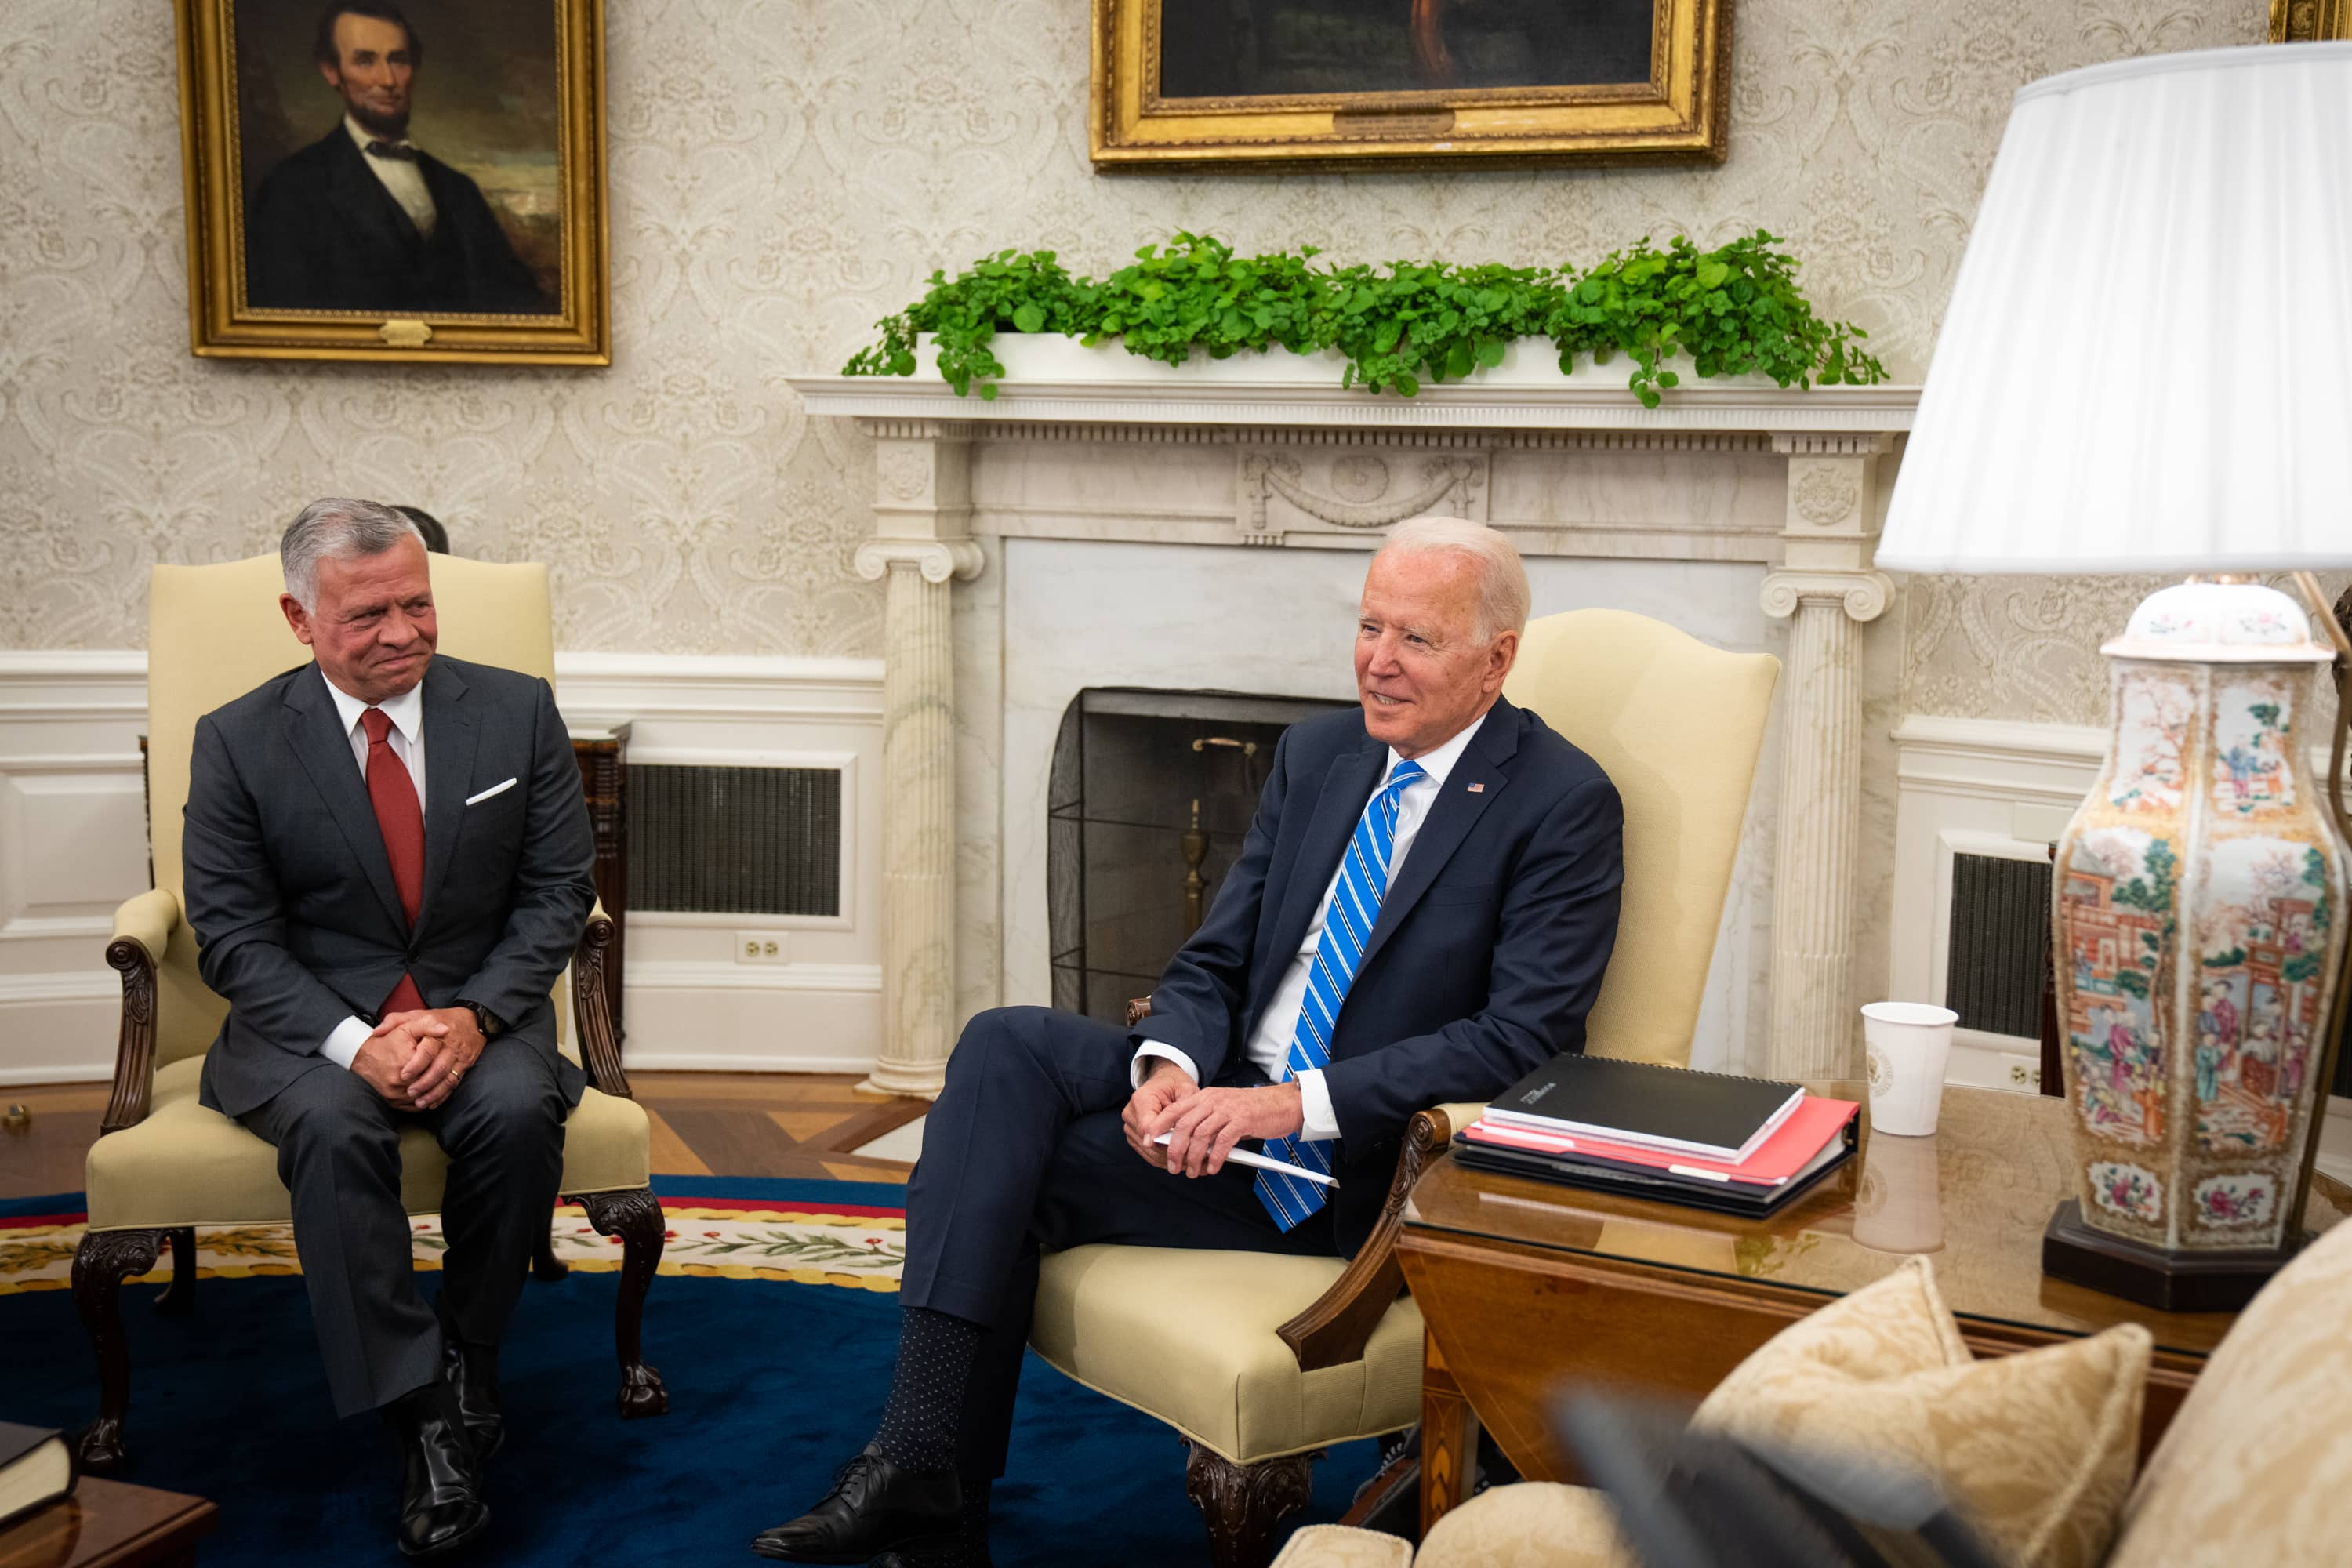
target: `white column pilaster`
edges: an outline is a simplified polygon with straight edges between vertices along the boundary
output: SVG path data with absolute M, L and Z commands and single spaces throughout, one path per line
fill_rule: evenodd
M 877 440 L 877 535 L 860 545 L 854 560 L 861 577 L 885 581 L 882 984 L 883 1038 L 873 1073 L 862 1087 L 901 1094 L 937 1095 L 955 1032 L 953 946 L 955 890 L 953 685 L 950 582 L 977 576 L 984 557 L 970 535 L 969 445 L 958 426 L 918 419 L 866 421 Z
M 1871 564 L 1876 522 L 1876 461 L 1892 445 L 1886 435 L 1776 435 L 1773 445 L 1790 464 L 1782 564 L 1767 576 L 1760 600 L 1769 616 L 1792 618 L 1785 690 L 1780 810 L 1775 866 L 1769 1071 L 1778 1078 L 1851 1076 L 1855 1071 L 1857 1027 L 1851 983 L 1862 798 L 1862 710 L 1858 685 L 1864 626 L 1882 615 L 1891 598 L 1892 583 Z

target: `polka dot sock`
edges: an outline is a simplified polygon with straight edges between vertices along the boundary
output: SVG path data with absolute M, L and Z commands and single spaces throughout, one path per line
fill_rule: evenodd
M 902 1311 L 901 1338 L 887 1400 L 874 1443 L 890 1461 L 911 1470 L 947 1469 L 955 1464 L 958 1428 L 973 1359 L 983 1331 L 979 1325 L 947 1313 L 911 1306 Z

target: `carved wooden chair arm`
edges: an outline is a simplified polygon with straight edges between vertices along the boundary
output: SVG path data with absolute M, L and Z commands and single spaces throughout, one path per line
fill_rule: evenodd
M 1448 1146 L 1453 1130 L 1447 1111 L 1433 1107 L 1415 1114 L 1409 1125 L 1381 1213 L 1371 1233 L 1339 1279 L 1314 1303 L 1278 1329 L 1278 1335 L 1292 1351 L 1302 1373 L 1360 1360 L 1379 1323 L 1406 1286 L 1394 1251 L 1405 1202 L 1429 1162 Z
M 1360 1360 L 1375 1329 L 1404 1288 L 1402 1268 L 1394 1255 L 1403 1206 L 1427 1163 L 1450 1143 L 1453 1129 L 1446 1111 L 1434 1108 L 1417 1113 L 1409 1125 L 1381 1213 L 1370 1236 L 1340 1276 L 1317 1300 L 1276 1330 L 1304 1373 Z M 1127 1025 L 1131 1028 L 1151 1014 L 1149 995 L 1129 1002 Z
M 116 1061 L 110 1100 L 101 1121 L 101 1136 L 143 1121 L 151 1104 L 156 1040 L 157 971 L 182 916 L 177 898 L 167 889 L 151 889 L 124 902 L 117 910 L 105 960 L 121 974 L 123 994 Z
M 621 1063 L 621 1054 L 611 1017 L 604 976 L 615 927 L 599 901 L 593 908 L 575 952 L 572 973 L 573 1018 L 583 1067 L 592 1084 L 602 1092 L 620 1098 L 634 1098 Z

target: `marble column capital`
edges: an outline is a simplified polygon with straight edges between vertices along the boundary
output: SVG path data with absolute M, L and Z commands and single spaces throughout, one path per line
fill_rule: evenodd
M 1888 575 L 1874 569 L 1795 571 L 1783 569 L 1768 574 L 1759 595 L 1763 612 L 1776 618 L 1788 618 L 1808 601 L 1836 601 L 1848 617 L 1860 624 L 1878 618 L 1890 604 L 1895 585 Z
M 971 539 L 939 540 L 877 538 L 863 541 L 854 554 L 854 569 L 866 581 L 882 580 L 892 565 L 904 563 L 916 569 L 926 582 L 935 584 L 947 583 L 950 577 L 968 582 L 978 576 L 985 564 L 982 545 Z

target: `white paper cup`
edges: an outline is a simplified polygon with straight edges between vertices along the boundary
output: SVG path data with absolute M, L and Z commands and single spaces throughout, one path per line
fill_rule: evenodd
M 1928 1136 L 1936 1132 L 1945 1071 L 1957 1013 L 1945 1007 L 1917 1003 L 1877 1002 L 1864 1006 L 1872 1131 L 1902 1136 Z

